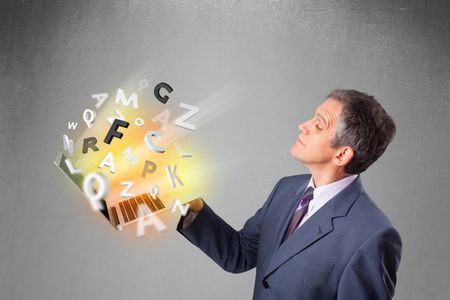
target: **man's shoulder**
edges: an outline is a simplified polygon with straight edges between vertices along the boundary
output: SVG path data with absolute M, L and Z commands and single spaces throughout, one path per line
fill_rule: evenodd
M 311 174 L 299 174 L 297 175 L 293 175 L 280 178 L 274 187 L 272 191 L 273 195 L 278 195 L 272 198 L 278 199 L 278 198 L 282 200 L 292 195 L 297 192 L 300 187 L 307 184 L 311 178 Z
M 387 216 L 383 211 L 371 198 L 367 193 L 363 190 L 351 207 L 346 215 L 342 217 L 333 219 L 335 231 L 344 234 L 342 239 L 349 243 L 353 243 L 356 247 L 370 237 L 384 237 L 384 234 L 393 234 L 399 238 L 399 234 Z
M 349 213 L 350 219 L 354 218 L 358 220 L 363 223 L 365 227 L 369 229 L 375 230 L 381 227 L 392 227 L 392 223 L 387 216 L 382 210 L 371 198 L 364 190 L 358 199 L 353 206 Z

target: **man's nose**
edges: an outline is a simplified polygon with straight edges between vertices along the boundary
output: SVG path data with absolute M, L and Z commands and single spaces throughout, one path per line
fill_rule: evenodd
M 308 133 L 307 126 L 306 126 L 308 122 L 304 122 L 299 124 L 299 129 L 303 134 L 307 134 Z

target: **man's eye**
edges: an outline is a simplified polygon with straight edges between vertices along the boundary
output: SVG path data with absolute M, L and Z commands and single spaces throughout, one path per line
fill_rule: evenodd
M 322 130 L 322 128 L 318 125 L 316 125 L 316 128 L 320 130 Z

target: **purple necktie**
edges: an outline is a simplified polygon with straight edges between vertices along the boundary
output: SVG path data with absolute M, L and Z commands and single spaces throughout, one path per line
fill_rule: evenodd
M 283 239 L 283 242 L 292 235 L 292 234 L 298 226 L 306 213 L 308 209 L 309 202 L 313 199 L 313 194 L 314 188 L 310 186 L 307 189 L 302 196 L 297 207 L 297 208 L 292 217 L 290 223 Z

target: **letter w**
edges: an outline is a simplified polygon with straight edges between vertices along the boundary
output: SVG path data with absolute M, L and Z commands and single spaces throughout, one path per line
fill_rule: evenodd
M 78 124 L 78 122 L 68 122 L 68 127 L 69 131 L 70 129 L 75 130 Z

